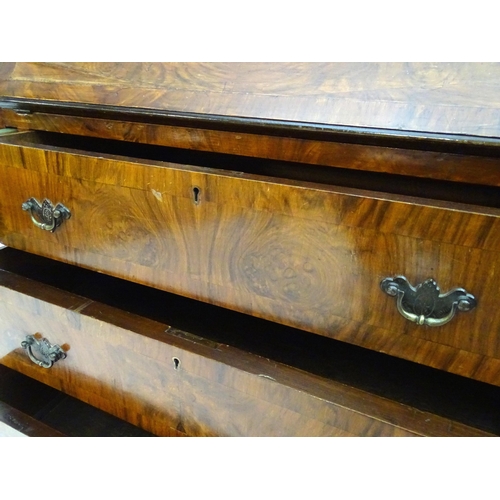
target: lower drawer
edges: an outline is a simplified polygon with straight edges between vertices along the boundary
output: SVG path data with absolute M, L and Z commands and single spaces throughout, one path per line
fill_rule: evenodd
M 0 363 L 107 412 L 158 436 L 473 436 L 495 435 L 500 432 L 499 414 L 494 403 L 498 400 L 498 388 L 324 338 L 123 281 L 9 249 L 0 251 Z M 47 339 L 51 345 L 59 345 L 66 356 L 46 369 L 32 361 L 22 343 L 28 336 Z M 34 346 L 31 353 L 34 360 L 50 363 Z

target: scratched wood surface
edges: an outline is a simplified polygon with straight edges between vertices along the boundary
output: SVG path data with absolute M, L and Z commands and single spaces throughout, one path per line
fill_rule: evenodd
M 326 336 L 342 340 L 494 384 L 500 384 L 499 312 L 496 307 L 500 253 L 499 209 L 427 201 L 419 199 L 330 186 L 307 184 L 246 174 L 142 160 L 131 160 L 16 142 L 22 134 L 10 141 L 7 135 L 0 146 L 0 165 L 2 177 L 10 180 L 2 185 L 0 240 L 7 245 L 253 315 Z M 384 294 L 378 286 L 384 277 L 404 274 L 415 285 L 430 277 L 436 279 L 443 292 L 460 286 L 476 296 L 480 306 L 468 313 L 460 313 L 448 324 L 438 328 L 419 327 L 399 316 L 394 299 Z M 31 196 L 63 203 L 72 211 L 72 218 L 53 234 L 34 227 L 28 214 L 19 208 Z M 199 189 L 196 200 L 192 188 Z
M 164 324 L 59 290 L 8 272 L 0 271 L 0 363 L 89 403 L 157 435 L 178 436 L 186 435 L 205 436 L 412 436 L 425 435 L 486 436 L 487 432 L 356 389 L 222 344 L 184 338 Z M 34 365 L 19 346 L 26 334 L 41 333 L 52 342 L 63 346 L 69 356 L 47 370 Z
M 486 137 L 500 137 L 499 107 L 500 65 L 496 63 L 41 63 L 1 63 L 0 68 L 0 95 L 4 96 L 164 110 L 313 123 L 452 134 L 468 134 Z

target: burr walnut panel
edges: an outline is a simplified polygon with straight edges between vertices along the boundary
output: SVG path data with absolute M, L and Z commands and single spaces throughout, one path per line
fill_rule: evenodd
M 237 163 L 231 170 L 172 163 L 165 161 L 122 157 L 37 143 L 37 134 L 21 134 L 3 137 L 0 144 L 0 176 L 10 179 L 0 187 L 0 241 L 9 246 L 67 262 L 330 337 L 335 338 L 495 384 L 500 384 L 498 373 L 500 314 L 496 305 L 500 268 L 500 209 L 443 202 L 386 193 L 254 175 L 239 171 Z M 414 284 L 433 277 L 444 292 L 462 286 L 479 300 L 477 308 L 467 313 L 459 312 L 451 322 L 439 328 L 427 328 L 408 322 L 397 312 L 395 301 L 382 292 L 379 285 L 383 277 L 404 275 Z M 37 229 L 21 206 L 29 197 L 65 204 L 72 216 L 53 232 Z

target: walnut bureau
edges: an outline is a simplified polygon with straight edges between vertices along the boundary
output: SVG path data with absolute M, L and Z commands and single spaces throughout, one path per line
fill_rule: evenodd
M 500 413 L 496 410 L 500 387 L 500 309 L 498 305 L 500 274 L 500 64 L 304 63 L 4 63 L 0 64 L 0 241 L 6 248 L 0 252 L 0 363 L 157 435 L 230 436 L 285 435 L 496 435 L 500 430 Z

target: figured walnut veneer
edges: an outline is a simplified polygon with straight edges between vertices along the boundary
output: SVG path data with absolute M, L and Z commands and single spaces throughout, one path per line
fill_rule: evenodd
M 131 159 L 37 144 L 31 135 L 5 136 L 0 144 L 0 168 L 10 183 L 4 187 L 0 201 L 2 214 L 1 241 L 10 246 L 71 263 L 334 338 L 340 339 L 491 383 L 497 383 L 500 349 L 498 338 L 500 315 L 495 307 L 497 274 L 500 260 L 500 213 L 498 209 L 454 204 L 325 185 L 302 183 L 235 172 L 149 160 Z M 462 285 L 479 299 L 478 308 L 437 329 L 422 328 L 403 319 L 397 312 L 394 303 L 378 288 L 382 278 L 402 274 L 417 282 L 433 276 L 444 291 Z M 72 212 L 72 218 L 53 234 L 34 227 L 29 217 L 19 206 L 31 196 L 64 203 Z

